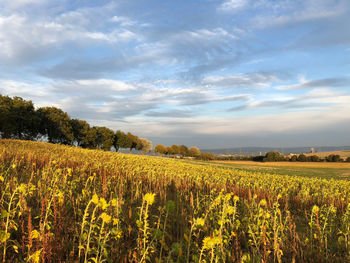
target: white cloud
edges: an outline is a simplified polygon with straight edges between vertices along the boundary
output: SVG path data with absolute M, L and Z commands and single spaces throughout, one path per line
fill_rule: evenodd
M 85 80 L 80 80 L 66 81 L 56 82 L 54 85 L 58 91 L 63 92 L 61 91 L 68 92 L 89 92 L 98 93 L 102 94 L 106 92 L 115 92 L 128 91 L 132 91 L 136 90 L 136 87 L 130 84 L 121 81 L 109 79 L 87 79 Z M 113 93 L 109 94 L 113 96 Z
M 267 14 L 257 15 L 252 21 L 252 25 L 257 28 L 261 28 L 281 26 L 287 24 L 327 18 L 338 16 L 344 12 L 344 1 L 325 0 L 321 1 L 317 0 L 305 0 L 301 1 L 296 1 L 278 2 L 271 4 L 271 2 L 267 2 L 265 1 L 259 5 L 256 5 L 256 7 L 265 7 Z
M 222 87 L 227 88 L 241 88 L 243 87 L 252 89 L 259 88 L 265 88 L 269 87 L 274 82 L 278 81 L 278 78 L 272 74 L 266 73 L 251 73 L 249 74 L 236 74 L 220 76 L 207 76 L 201 81 L 202 85 L 215 87 L 218 88 Z
M 224 2 L 219 6 L 219 10 L 221 11 L 228 12 L 236 12 L 243 9 L 248 6 L 249 0 L 228 0 Z
M 15 96 L 19 96 L 24 98 L 25 99 L 36 99 L 36 101 L 41 99 L 42 98 L 46 98 L 51 96 L 52 89 L 51 91 L 50 86 L 50 85 L 44 83 L 32 82 L 25 82 L 5 79 L 1 79 L 3 80 L 0 80 L 0 92 L 2 95 Z
M 12 9 L 16 9 L 20 8 L 24 6 L 31 5 L 39 5 L 44 4 L 48 2 L 48 0 L 1 0 L 0 3 L 8 8 Z
M 121 26 L 131 26 L 135 24 L 136 24 L 136 22 L 127 17 L 123 16 L 114 16 L 109 20 L 112 22 L 116 23 L 120 23 Z
M 320 88 L 349 87 L 350 85 L 350 79 L 348 78 L 341 77 L 337 78 L 328 78 L 311 80 L 307 80 L 305 77 L 301 76 L 300 78 L 299 76 L 299 82 L 295 84 L 285 85 L 280 85 L 275 87 L 275 89 L 280 90 L 288 90 L 307 89 Z
M 323 127 L 328 127 L 335 123 L 350 121 L 350 118 L 348 114 L 341 115 L 336 111 L 324 110 L 326 111 L 281 113 L 277 115 L 251 116 L 250 118 L 242 117 L 220 119 L 202 120 L 200 122 L 201 124 L 195 132 L 201 134 L 232 134 L 240 135 L 251 134 L 255 134 L 258 132 L 264 133 L 265 132 L 277 133 L 303 131 L 303 132 L 317 130 Z M 204 123 L 211 123 L 211 126 L 205 126 Z M 346 109 L 349 114 L 350 112 L 349 106 Z
M 87 26 L 85 27 L 79 24 L 62 22 L 61 19 L 53 20 L 48 19 L 34 20 L 24 15 L 15 14 L 8 16 L 0 16 L 0 56 L 12 60 L 25 60 L 25 58 L 32 57 L 38 59 L 46 54 L 54 54 L 54 51 L 66 44 L 72 44 L 78 47 L 83 47 L 93 43 L 110 44 L 115 44 L 123 42 L 128 42 L 138 38 L 134 33 L 129 30 L 119 27 L 107 32 L 99 31 L 91 29 Z

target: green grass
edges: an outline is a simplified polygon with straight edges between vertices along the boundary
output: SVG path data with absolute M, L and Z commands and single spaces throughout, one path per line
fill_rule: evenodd
M 286 175 L 293 176 L 309 177 L 314 177 L 326 179 L 330 179 L 343 180 L 350 181 L 350 169 L 338 168 L 299 167 L 292 167 L 294 166 L 287 167 L 265 166 L 254 165 L 248 164 L 220 163 L 216 163 L 203 161 L 190 161 L 186 160 L 185 162 L 194 162 L 198 164 L 207 165 L 217 166 L 227 168 L 236 169 L 244 171 L 255 172 L 264 172 L 272 174 Z

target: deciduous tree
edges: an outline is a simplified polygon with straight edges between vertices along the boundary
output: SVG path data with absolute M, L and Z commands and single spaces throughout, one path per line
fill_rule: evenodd
M 55 107 L 44 107 L 38 109 L 38 115 L 40 118 L 40 133 L 43 135 L 47 135 L 49 142 L 55 143 L 70 144 L 74 141 L 74 136 L 71 124 L 71 120 L 68 114 L 60 109 Z

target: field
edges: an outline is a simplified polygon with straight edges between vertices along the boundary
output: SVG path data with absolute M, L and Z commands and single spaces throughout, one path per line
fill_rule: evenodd
M 338 155 L 343 158 L 345 158 L 350 157 L 350 151 L 346 150 L 344 151 L 339 151 L 323 152 L 310 153 L 304 154 L 307 156 L 316 155 L 320 157 L 320 158 L 324 158 L 332 154 L 334 155 Z
M 255 169 L 233 169 L 231 164 L 206 165 L 184 161 L 82 149 L 73 147 L 26 141 L 0 140 L 0 249 L 2 262 L 350 262 L 350 182 L 346 180 L 325 179 L 314 177 L 283 175 Z
M 350 163 L 340 163 L 318 162 L 266 162 L 262 163 L 260 162 L 246 161 L 215 161 L 211 162 L 199 162 L 206 165 L 215 165 L 221 167 L 237 169 L 250 172 L 257 172 L 255 171 L 270 173 L 274 174 L 295 176 L 310 177 L 322 178 L 327 179 L 346 180 L 350 181 Z

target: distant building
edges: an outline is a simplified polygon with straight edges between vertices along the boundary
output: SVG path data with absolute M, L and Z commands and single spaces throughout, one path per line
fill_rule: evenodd
M 311 147 L 310 152 L 311 153 L 315 153 L 315 151 L 314 147 Z

